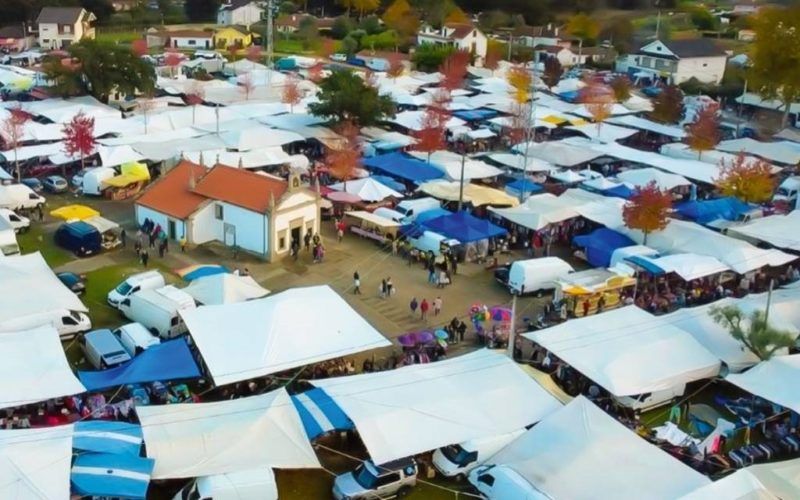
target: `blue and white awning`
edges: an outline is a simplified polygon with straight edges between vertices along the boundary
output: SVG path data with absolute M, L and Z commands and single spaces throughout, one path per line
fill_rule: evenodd
M 155 461 L 151 459 L 134 456 L 102 453 L 87 453 L 76 457 L 71 473 L 71 481 L 75 492 L 82 495 L 112 497 L 131 499 L 145 499 Z
M 109 421 L 80 421 L 74 424 L 73 443 L 73 448 L 78 450 L 102 453 L 131 455 L 138 456 L 143 441 L 142 432 L 140 426 L 123 422 Z
M 309 440 L 313 440 L 320 435 L 335 430 L 349 430 L 354 429 L 354 424 L 339 406 L 322 389 L 316 388 L 291 397 L 299 415 Z

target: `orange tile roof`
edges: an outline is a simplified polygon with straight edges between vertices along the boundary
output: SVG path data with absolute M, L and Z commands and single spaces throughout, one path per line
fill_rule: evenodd
M 270 192 L 276 201 L 286 192 L 288 185 L 285 181 L 257 174 L 247 170 L 235 168 L 223 165 L 216 165 L 201 179 L 197 182 L 194 193 L 214 200 L 226 202 L 243 208 L 265 214 L 270 208 Z
M 152 184 L 138 198 L 137 203 L 167 215 L 181 219 L 185 219 L 199 208 L 206 198 L 191 191 L 189 185 L 190 173 L 194 174 L 195 179 L 199 180 L 207 171 L 206 167 L 184 160 Z

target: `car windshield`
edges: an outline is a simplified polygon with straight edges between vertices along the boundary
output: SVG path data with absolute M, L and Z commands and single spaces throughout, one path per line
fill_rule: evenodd
M 117 286 L 115 290 L 120 294 L 124 296 L 128 294 L 132 287 L 127 281 L 126 281 Z
M 76 321 L 80 322 L 82 318 L 81 319 L 81 315 L 78 312 L 74 311 L 70 311 L 70 316 L 76 320 Z
M 455 464 L 460 466 L 465 465 L 469 462 L 469 452 L 462 447 L 458 444 L 447 446 L 442 448 L 442 452 L 445 457 L 451 462 Z
M 776 194 L 784 196 L 789 196 L 789 190 L 785 188 L 779 187 L 777 190 Z
M 377 477 L 362 463 L 353 473 L 355 479 L 358 484 L 363 488 L 367 490 L 374 489 L 377 479 Z

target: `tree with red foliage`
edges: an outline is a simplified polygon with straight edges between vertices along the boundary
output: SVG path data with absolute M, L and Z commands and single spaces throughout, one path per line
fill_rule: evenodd
M 166 66 L 170 68 L 170 73 L 171 77 L 175 78 L 175 68 L 178 67 L 183 60 L 183 55 L 179 52 L 172 50 L 168 50 L 165 54 L 164 62 Z
M 318 83 L 322 80 L 322 76 L 324 67 L 323 63 L 319 62 L 308 69 L 308 79 L 314 83 Z
M 293 112 L 293 107 L 301 102 L 303 95 L 299 87 L 299 81 L 295 76 L 291 75 L 285 81 L 282 93 L 282 103 L 290 105 L 290 112 Z
M 445 59 L 440 68 L 443 77 L 441 83 L 441 87 L 451 92 L 462 87 L 467 71 L 467 67 L 470 61 L 470 56 L 469 52 L 459 50 L 453 52 Z
M 430 106 L 426 110 L 422 117 L 420 129 L 414 133 L 416 141 L 412 148 L 413 150 L 427 153 L 429 164 L 431 155 L 434 152 L 446 149 L 447 145 L 446 138 L 446 125 L 449 115 L 444 109 Z
M 625 226 L 629 228 L 642 231 L 644 235 L 643 243 L 647 245 L 647 237 L 651 232 L 663 230 L 670 222 L 669 215 L 672 209 L 672 198 L 669 192 L 660 190 L 654 180 L 647 185 L 639 187 L 627 201 L 623 207 L 622 214 Z
M 583 105 L 591 116 L 593 120 L 597 125 L 598 133 L 598 138 L 603 121 L 611 115 L 615 99 L 613 90 L 602 82 L 594 80 L 589 80 L 584 88 L 580 89 L 578 99 Z
M 21 105 L 7 109 L 9 114 L 0 125 L 0 134 L 6 147 L 14 150 L 14 159 L 17 181 L 21 181 L 21 175 L 18 158 L 18 154 L 17 150 L 20 145 L 25 132 L 25 125 L 32 118 L 29 114 L 21 109 Z
M 529 103 L 514 103 L 509 125 L 505 129 L 505 136 L 509 142 L 509 146 L 519 144 L 528 140 L 532 130 L 531 123 L 531 113 L 532 109 Z
M 698 160 L 701 158 L 702 152 L 712 150 L 721 140 L 719 112 L 719 105 L 716 103 L 710 103 L 697 112 L 692 123 L 688 126 L 685 141 L 691 149 L 698 152 Z
M 344 183 L 345 189 L 347 180 L 354 179 L 357 170 L 361 164 L 361 153 L 358 141 L 359 128 L 350 121 L 344 121 L 336 128 L 336 132 L 342 137 L 342 143 L 336 148 L 328 148 L 326 153 L 325 164 L 330 174 Z
M 64 124 L 62 129 L 64 149 L 66 154 L 70 156 L 80 154 L 81 168 L 85 167 L 85 157 L 90 155 L 94 152 L 96 145 L 96 141 L 94 135 L 94 129 L 95 121 L 94 117 L 87 116 L 81 111 L 74 116 L 68 123 Z M 61 168 L 65 170 L 65 165 Z
M 248 72 L 241 76 L 239 82 L 241 89 L 245 96 L 245 99 L 248 100 L 250 96 L 255 89 L 255 83 L 253 80 L 252 73 Z
M 393 53 L 387 56 L 388 63 L 387 76 L 391 77 L 395 82 L 397 77 L 402 75 L 405 70 L 404 62 L 402 56 L 398 53 Z
M 137 56 L 141 57 L 148 54 L 148 50 L 147 41 L 144 39 L 137 39 L 132 42 L 131 47 L 132 52 Z
M 204 87 L 199 82 L 195 81 L 190 85 L 185 93 L 185 102 L 192 107 L 192 124 L 195 125 L 196 106 L 203 103 L 205 94 Z
M 771 199 L 775 188 L 776 180 L 772 173 L 772 165 L 761 159 L 747 157 L 744 152 L 740 152 L 729 163 L 723 158 L 720 162 L 720 176 L 714 182 L 723 195 L 735 197 L 746 203 L 762 203 Z
M 320 46 L 319 52 L 321 57 L 328 59 L 333 54 L 336 52 L 336 42 L 332 39 L 327 37 L 322 39 Z

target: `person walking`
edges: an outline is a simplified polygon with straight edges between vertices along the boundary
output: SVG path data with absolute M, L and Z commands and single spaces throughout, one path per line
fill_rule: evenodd
M 416 297 L 413 297 L 409 305 L 411 310 L 412 316 L 415 316 L 418 305 L 418 303 Z
M 165 240 L 160 240 L 159 242 L 158 249 L 159 257 L 162 258 L 163 258 L 165 253 L 165 249 L 166 245 L 165 244 Z
M 394 292 L 394 288 L 393 283 L 391 277 L 387 277 L 386 282 L 386 292 L 388 299 L 389 297 L 390 299 Z
M 156 237 L 155 232 L 150 232 L 149 234 L 148 232 L 149 244 L 149 248 L 155 249 L 155 239 Z
M 353 276 L 354 284 L 354 294 L 359 295 L 361 294 L 360 285 L 360 277 L 359 272 L 355 271 Z
M 588 315 L 590 307 L 590 303 L 588 299 L 589 298 L 585 299 L 582 305 L 583 313 L 583 317 L 589 316 Z
M 420 308 L 421 314 L 421 318 L 423 319 L 427 319 L 427 313 L 430 307 L 430 305 L 427 300 L 427 299 L 423 298 L 423 299 L 419 306 Z
M 306 251 L 309 252 L 311 249 L 311 243 L 312 235 L 311 230 L 308 230 L 305 235 L 304 238 L 304 243 Z
M 148 250 L 143 248 L 140 254 L 141 263 L 143 264 L 143 267 L 147 268 L 148 264 L 149 258 Z
M 337 230 L 337 234 L 338 242 L 341 243 L 343 239 L 344 233 L 345 225 L 343 221 L 339 221 L 336 226 Z
M 431 285 L 436 283 L 436 271 L 434 263 L 431 260 L 428 265 L 428 270 L 429 274 L 428 277 L 428 281 Z
M 379 294 L 382 299 L 386 297 L 387 287 L 386 279 L 382 279 L 380 287 Z
M 122 228 L 120 234 L 120 240 L 122 248 L 126 248 L 127 236 L 126 229 Z
M 442 310 L 443 302 L 441 297 L 437 296 L 433 301 L 433 308 L 434 316 L 438 316 Z

